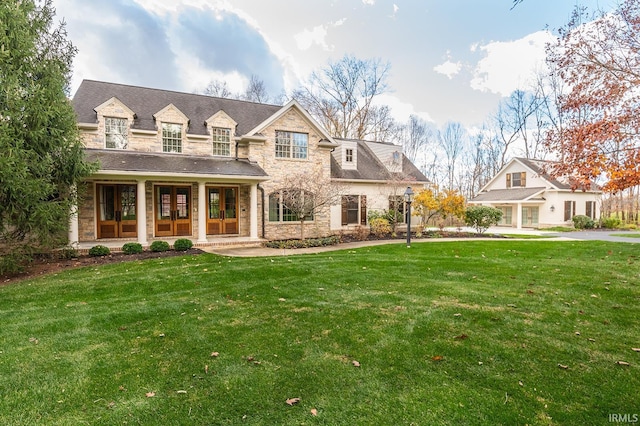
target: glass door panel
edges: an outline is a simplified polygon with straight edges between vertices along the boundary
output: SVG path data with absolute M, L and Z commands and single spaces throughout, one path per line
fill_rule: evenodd
M 137 236 L 136 205 L 136 185 L 97 185 L 98 201 L 99 199 L 97 223 L 98 238 L 127 238 Z

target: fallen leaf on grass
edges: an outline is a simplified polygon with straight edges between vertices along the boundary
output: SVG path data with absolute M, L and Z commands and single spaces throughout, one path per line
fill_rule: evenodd
M 292 406 L 300 402 L 301 399 L 298 397 L 294 397 L 296 398 L 290 398 L 285 401 L 287 405 Z
M 625 366 L 629 366 L 631 365 L 627 362 L 623 361 L 617 361 L 616 364 L 618 365 Z
M 206 364 L 204 368 L 205 374 L 208 374 L 209 366 L 207 365 Z
M 178 394 L 187 394 L 187 391 L 185 390 L 179 390 L 175 392 Z
M 433 356 L 431 359 L 432 361 L 437 362 L 444 360 L 442 356 Z
M 463 314 L 459 313 L 456 313 L 455 312 L 454 317 L 459 317 Z
M 34 343 L 36 346 L 39 342 L 39 340 L 33 337 L 31 337 L 30 339 L 29 337 L 29 342 Z
M 317 416 L 318 414 L 317 409 L 314 408 L 310 410 L 310 411 L 313 416 Z
M 219 356 L 219 352 L 212 352 L 211 355 L 211 357 L 217 357 Z
M 558 363 L 558 367 L 561 369 L 565 369 L 565 370 L 569 368 L 567 365 L 559 364 Z
M 465 334 L 460 334 L 462 335 L 455 336 L 454 339 L 457 340 L 464 340 L 468 338 L 469 336 Z
M 632 348 L 632 350 L 636 352 L 640 352 L 640 348 Z
M 360 363 L 358 361 L 354 360 L 353 359 L 352 363 L 354 367 L 360 367 Z
M 145 394 L 147 398 L 150 398 L 155 396 L 155 392 L 148 392 Z

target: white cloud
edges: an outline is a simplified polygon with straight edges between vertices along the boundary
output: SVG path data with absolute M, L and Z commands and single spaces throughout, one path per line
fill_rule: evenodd
M 462 67 L 461 62 L 453 62 L 449 59 L 441 64 L 434 67 L 434 71 L 444 75 L 451 79 L 461 71 Z
M 330 51 L 331 49 L 327 44 L 325 39 L 327 35 L 327 26 L 321 25 L 315 27 L 311 30 L 306 29 L 302 32 L 294 35 L 297 45 L 300 50 L 306 50 L 310 48 L 314 44 L 321 46 L 325 51 Z
M 390 108 L 392 117 L 397 121 L 401 123 L 406 123 L 411 115 L 415 115 L 423 119 L 428 122 L 434 122 L 433 118 L 431 117 L 429 113 L 421 111 L 416 111 L 414 105 L 408 102 L 404 102 L 397 97 L 388 93 L 383 94 L 375 97 L 373 103 L 380 106 L 387 106 Z
M 399 10 L 399 6 L 398 5 L 394 3 L 393 6 L 393 15 L 396 15 Z
M 555 39 L 549 31 L 540 31 L 528 35 L 523 38 L 509 42 L 491 42 L 485 45 L 472 45 L 470 50 L 484 53 L 485 57 L 478 62 L 474 71 L 474 77 L 470 83 L 471 87 L 477 91 L 496 93 L 506 97 L 517 89 L 526 89 L 534 77 L 534 71 L 540 68 L 545 58 L 545 44 Z
M 363 4 L 373 6 L 371 5 L 375 5 L 375 0 L 362 0 Z

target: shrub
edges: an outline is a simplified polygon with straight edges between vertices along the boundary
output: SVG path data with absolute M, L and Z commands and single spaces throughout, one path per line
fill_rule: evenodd
M 390 224 L 389 220 L 383 217 L 378 217 L 370 219 L 369 224 L 372 232 L 375 236 L 379 238 L 387 235 L 392 232 L 392 228 Z
M 601 219 L 601 227 L 603 228 L 612 229 L 616 229 L 620 227 L 622 223 L 620 219 L 619 218 L 614 216 L 609 216 L 611 217 Z
M 61 249 L 56 252 L 58 260 L 59 259 L 74 259 L 79 257 L 79 253 L 78 250 L 73 247 L 68 246 L 68 247 L 61 248 Z
M 352 235 L 354 239 L 358 241 L 362 241 L 367 240 L 368 237 L 370 232 L 369 228 L 365 226 L 359 225 L 353 230 Z
M 122 252 L 128 255 L 130 255 L 142 253 L 143 249 L 142 245 L 140 243 L 128 242 L 130 243 L 125 243 L 122 248 Z
M 173 246 L 176 251 L 186 251 L 192 248 L 193 244 L 191 240 L 183 238 L 184 239 L 179 239 L 175 241 Z
M 317 247 L 334 245 L 340 243 L 340 237 L 336 235 L 322 238 L 314 238 L 301 240 L 297 239 L 287 240 L 282 240 L 270 241 L 265 243 L 265 247 L 283 249 L 293 249 L 298 248 Z
M 595 221 L 589 217 L 585 215 L 575 215 L 572 219 L 575 228 L 578 229 L 593 229 L 595 226 Z
M 637 230 L 638 228 L 637 224 L 631 223 L 630 224 L 626 224 L 623 229 L 628 230 Z
M 153 252 L 164 252 L 170 250 L 170 244 L 165 241 L 154 241 L 150 246 L 150 250 Z
M 469 206 L 465 212 L 465 223 L 469 226 L 474 228 L 480 234 L 484 233 L 490 226 L 498 224 L 502 217 L 502 211 L 496 208 L 485 206 Z
M 110 249 L 107 247 L 103 245 L 97 245 L 90 248 L 88 254 L 93 257 L 98 257 L 105 256 L 110 254 Z

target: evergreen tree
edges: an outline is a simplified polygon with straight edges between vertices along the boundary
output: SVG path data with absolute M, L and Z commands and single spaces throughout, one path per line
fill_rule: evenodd
M 70 211 L 76 200 L 75 188 L 81 179 L 92 171 L 92 166 L 84 161 L 82 146 L 77 128 L 75 115 L 67 94 L 72 61 L 77 49 L 67 39 L 64 23 L 54 24 L 55 11 L 50 0 L 3 0 L 0 4 L 0 273 L 15 272 L 36 253 L 46 252 L 66 244 Z

